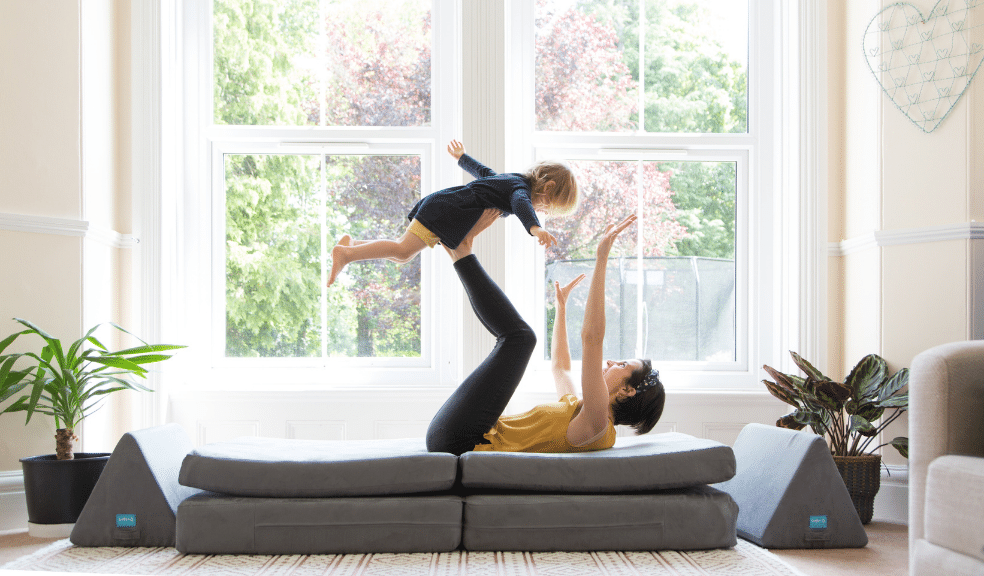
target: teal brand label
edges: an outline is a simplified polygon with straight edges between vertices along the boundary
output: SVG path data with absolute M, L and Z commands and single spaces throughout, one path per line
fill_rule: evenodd
M 136 527 L 136 518 L 135 514 L 116 514 L 116 526 L 121 528 L 125 528 Z
M 817 516 L 810 516 L 810 529 L 827 529 L 827 515 L 819 515 Z

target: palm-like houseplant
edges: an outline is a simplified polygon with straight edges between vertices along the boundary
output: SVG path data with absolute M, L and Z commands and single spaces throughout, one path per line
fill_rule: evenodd
M 139 339 L 142 345 L 111 352 L 94 335 L 102 324 L 95 326 L 81 338 L 66 345 L 29 321 L 14 318 L 26 328 L 0 341 L 0 403 L 26 392 L 0 412 L 26 412 L 26 423 L 36 413 L 53 416 L 56 426 L 56 454 L 21 458 L 31 535 L 46 536 L 65 536 L 60 527 L 71 526 L 78 517 L 109 458 L 109 453 L 74 453 L 75 429 L 84 419 L 95 411 L 109 394 L 124 390 L 150 390 L 133 379 L 146 377 L 148 371 L 143 365 L 164 361 L 172 356 L 161 353 L 185 347 L 176 345 L 151 345 Z M 41 338 L 44 344 L 39 353 L 31 352 L 2 354 L 18 337 L 32 334 Z M 133 336 L 120 326 L 111 323 L 113 328 Z
M 161 353 L 185 347 L 176 345 L 151 345 L 139 339 L 142 345 L 118 351 L 110 351 L 93 335 L 102 324 L 92 328 L 81 338 L 66 346 L 58 339 L 26 320 L 14 318 L 27 329 L 10 335 L 0 342 L 0 354 L 20 336 L 32 334 L 39 336 L 45 343 L 40 353 L 30 352 L 0 355 L 0 403 L 23 391 L 28 391 L 0 413 L 25 411 L 27 423 L 35 413 L 53 416 L 56 424 L 56 451 L 58 459 L 73 459 L 74 430 L 86 417 L 96 410 L 109 393 L 125 390 L 149 391 L 146 387 L 131 378 L 146 378 L 147 370 L 143 365 L 163 361 L 172 356 Z M 132 335 L 120 326 L 110 323 L 117 330 Z M 18 368 L 14 365 L 27 360 L 29 365 Z
M 880 455 L 870 453 L 886 445 L 891 445 L 908 458 L 908 439 L 901 436 L 871 449 L 872 444 L 884 430 L 908 409 L 908 368 L 902 368 L 894 374 L 890 374 L 885 360 L 877 355 L 867 355 L 853 368 L 843 382 L 833 381 L 796 353 L 791 351 L 793 361 L 806 376 L 786 374 L 768 366 L 763 367 L 775 381 L 762 380 L 772 395 L 793 407 L 794 411 L 780 418 L 776 424 L 780 427 L 800 430 L 808 426 L 817 434 L 826 437 L 830 450 L 850 492 L 863 522 L 867 523 L 871 519 L 874 496 L 879 486 Z

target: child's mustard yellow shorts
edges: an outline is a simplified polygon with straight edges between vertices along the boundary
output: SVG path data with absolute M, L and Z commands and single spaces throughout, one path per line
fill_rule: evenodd
M 419 238 L 430 248 L 434 248 L 440 241 L 438 237 L 421 223 L 417 219 L 413 219 L 408 229 L 408 230 Z

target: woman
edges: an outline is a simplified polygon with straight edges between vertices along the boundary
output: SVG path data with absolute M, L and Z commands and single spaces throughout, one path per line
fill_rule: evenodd
M 602 361 L 602 350 L 605 328 L 604 289 L 608 255 L 619 234 L 636 221 L 636 216 L 630 216 L 618 224 L 608 226 L 598 245 L 594 272 L 590 284 L 582 332 L 583 351 L 581 377 L 582 400 L 578 400 L 570 373 L 570 360 L 566 330 L 566 300 L 570 292 L 585 276 L 580 276 L 564 287 L 555 285 L 558 300 L 552 366 L 559 402 L 541 405 L 526 413 L 513 416 L 501 416 L 520 381 L 536 344 L 535 334 L 471 253 L 471 246 L 475 236 L 494 222 L 499 211 L 487 209 L 481 219 L 454 250 L 446 248 L 478 318 L 497 339 L 492 352 L 459 386 L 431 422 L 427 434 L 427 448 L 433 452 L 448 452 L 458 455 L 471 450 L 550 452 L 574 452 L 610 448 L 615 442 L 615 424 L 633 425 L 638 435 L 650 431 L 661 416 L 665 398 L 663 386 L 648 360 Z

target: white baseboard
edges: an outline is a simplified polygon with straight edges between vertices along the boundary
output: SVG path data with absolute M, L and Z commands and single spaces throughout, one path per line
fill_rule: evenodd
M 873 520 L 908 525 L 908 468 L 904 466 L 888 466 L 887 470 L 883 467 L 880 482 L 880 487 L 875 499 L 874 506 Z
M 16 471 L 0 472 L 0 535 L 4 535 L 9 533 L 22 532 L 27 529 L 28 519 L 22 472 Z

